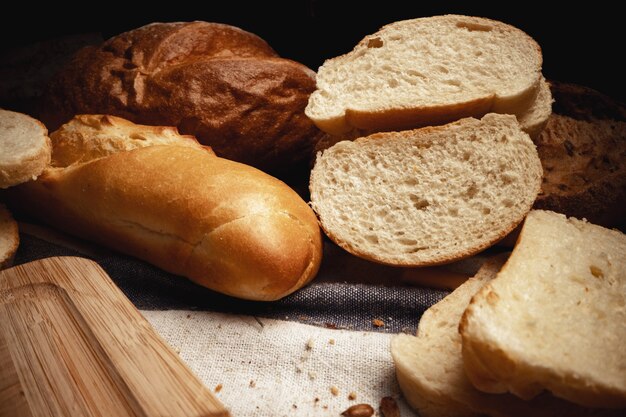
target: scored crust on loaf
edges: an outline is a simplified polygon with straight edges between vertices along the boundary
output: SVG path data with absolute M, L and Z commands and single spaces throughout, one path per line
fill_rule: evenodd
M 542 172 L 536 149 L 527 134 L 521 131 L 515 117 L 510 115 L 488 114 L 480 120 L 468 118 L 448 125 L 400 132 L 379 133 L 352 141 L 340 142 L 320 154 L 311 173 L 311 205 L 318 215 L 323 229 L 334 242 L 355 255 L 386 264 L 412 266 L 441 264 L 472 255 L 496 242 L 520 223 L 532 205 L 539 190 Z
M 321 133 L 304 113 L 309 95 L 315 88 L 315 73 L 302 64 L 281 57 L 260 37 L 235 27 L 223 24 L 203 22 L 179 22 L 175 23 L 155 23 L 117 35 L 97 47 L 89 47 L 81 49 L 52 81 L 44 97 L 41 118 L 52 129 L 56 129 L 77 114 L 109 114 L 147 125 L 174 126 L 182 133 L 194 135 L 200 143 L 211 146 L 217 155 L 252 165 L 268 171 L 284 173 L 306 160 Z
M 477 388 L 487 392 L 511 392 L 528 400 L 546 389 L 557 396 L 582 405 L 601 407 L 626 407 L 626 351 L 623 346 L 626 336 L 626 236 L 618 231 L 605 228 L 549 211 L 534 210 L 528 214 L 518 242 L 510 258 L 497 277 L 474 296 L 461 321 L 464 365 L 468 376 Z
M 188 147 L 203 148 L 193 136 L 179 134 L 176 128 L 172 127 L 139 125 L 118 117 L 107 115 L 77 115 L 70 121 L 54 132 L 50 136 L 53 146 L 51 167 L 67 167 L 73 164 L 82 163 L 110 155 L 122 151 L 127 151 L 143 147 L 158 145 L 174 145 Z
M 0 270 L 9 267 L 16 252 L 19 244 L 19 240 L 18 225 L 12 217 L 10 213 L 4 205 L 0 204 Z
M 0 188 L 7 188 L 37 178 L 50 162 L 51 149 L 50 140 L 47 135 L 47 129 L 41 122 L 24 114 L 0 109 Z
M 544 178 L 541 192 L 535 204 L 535 208 L 555 211 L 578 218 L 585 218 L 591 222 L 612 228 L 626 220 L 626 107 L 591 89 L 570 84 L 552 83 L 553 93 L 556 99 L 555 106 L 555 113 L 550 119 L 545 129 L 536 141 L 537 146 L 544 170 Z
M 540 84 L 542 61 L 541 50 L 535 41 L 521 30 L 501 22 L 482 18 L 456 15 L 446 15 L 395 22 L 366 37 L 348 54 L 326 61 L 318 70 L 317 89 L 311 96 L 305 112 L 321 129 L 331 134 L 340 135 L 355 128 L 371 131 L 397 130 L 444 123 L 468 116 L 479 117 L 488 112 L 519 114 L 529 107 Z
M 461 338 L 458 332 L 459 321 L 472 296 L 488 282 L 494 278 L 504 263 L 508 255 L 502 254 L 487 261 L 476 274 L 439 302 L 427 310 L 420 319 L 417 336 L 402 334 L 395 336 L 391 343 L 391 352 L 396 369 L 396 375 L 405 398 L 419 413 L 421 417 L 472 417 L 480 415 L 486 415 L 498 417 L 561 416 L 592 416 L 591 411 L 551 396 L 546 396 L 527 402 L 508 394 L 504 395 L 483 393 L 474 388 L 464 373 L 461 349 Z

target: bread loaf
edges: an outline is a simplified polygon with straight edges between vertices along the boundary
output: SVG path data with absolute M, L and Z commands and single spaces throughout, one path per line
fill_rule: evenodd
M 555 211 L 579 218 L 585 218 L 594 223 L 609 227 L 621 225 L 626 226 L 626 107 L 595 91 L 581 86 L 552 82 L 552 93 L 556 100 L 554 105 L 555 113 L 549 120 L 546 128 L 536 141 L 539 154 L 544 170 L 542 189 L 535 204 L 535 208 Z
M 10 266 L 19 244 L 19 237 L 17 224 L 5 206 L 0 203 L 0 270 Z
M 50 162 L 51 152 L 51 147 L 46 128 L 42 123 L 24 114 L 0 109 L 0 188 L 5 188 L 31 180 L 36 178 Z
M 38 180 L 11 189 L 10 201 L 52 226 L 143 259 L 170 272 L 184 276 L 211 289 L 237 297 L 255 300 L 274 300 L 285 296 L 306 284 L 316 275 L 321 259 L 321 235 L 314 213 L 298 195 L 282 182 L 252 167 L 217 157 L 199 145 L 190 144 L 190 137 L 177 137 L 174 130 L 155 127 L 137 126 L 106 116 L 79 116 L 51 135 L 55 149 L 52 167 L 45 170 Z
M 249 164 L 274 172 L 284 172 L 304 162 L 308 157 L 320 133 L 304 113 L 308 97 L 315 87 L 315 73 L 303 65 L 279 57 L 268 44 L 258 37 L 235 27 L 216 23 L 193 22 L 189 23 L 155 23 L 115 36 L 97 47 L 87 47 L 78 52 L 51 84 L 42 108 L 41 118 L 52 131 L 78 113 L 96 113 L 116 115 L 143 124 L 176 126 L 181 133 L 195 135 L 200 142 L 213 148 L 217 155 Z
M 541 184 L 541 166 L 535 147 L 528 135 L 521 130 L 515 116 L 488 113 L 480 120 L 468 118 L 447 125 L 399 132 L 380 133 L 352 141 L 340 142 L 319 154 L 311 174 L 311 204 L 319 216 L 322 228 L 333 241 L 348 251 L 363 258 L 391 265 L 418 266 L 441 264 L 470 256 L 488 247 L 511 231 L 524 217 L 533 204 Z
M 541 72 L 542 60 L 541 50 L 534 40 L 520 30 L 503 23 L 483 18 L 454 15 L 446 15 L 401 21 L 389 24 L 376 33 L 366 37 L 348 54 L 326 61 L 318 71 L 316 91 L 310 97 L 305 113 L 323 130 L 334 135 L 342 135 L 355 129 L 373 132 L 410 129 L 423 126 L 443 124 L 468 116 L 479 117 L 489 112 L 520 115 L 527 113 L 535 100 L 545 98 L 538 93 L 542 80 Z M 544 121 L 549 115 L 549 106 Z
M 508 391 L 528 400 L 547 389 L 557 396 L 585 406 L 626 408 L 626 351 L 623 344 L 626 338 L 626 235 L 553 212 L 534 210 L 528 214 L 519 239 L 510 258 L 497 276 L 474 296 L 464 314 L 459 327 L 462 337 L 464 367 L 474 386 L 486 392 L 497 393 Z

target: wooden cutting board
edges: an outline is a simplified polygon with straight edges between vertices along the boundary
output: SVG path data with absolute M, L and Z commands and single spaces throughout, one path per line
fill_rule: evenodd
M 98 265 L 87 259 L 72 257 L 57 257 L 32 262 L 0 272 L 0 417 L 81 416 L 123 417 L 128 416 L 193 417 L 229 416 L 228 412 L 160 337 Z

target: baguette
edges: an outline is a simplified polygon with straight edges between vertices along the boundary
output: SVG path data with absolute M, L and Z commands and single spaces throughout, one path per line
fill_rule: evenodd
M 45 170 L 38 180 L 13 188 L 10 200 L 34 216 L 61 230 L 97 242 L 147 261 L 167 271 L 187 277 L 201 285 L 232 296 L 254 300 L 274 300 L 285 296 L 306 284 L 316 275 L 321 259 L 321 234 L 314 214 L 304 201 L 284 183 L 252 167 L 217 157 L 198 144 L 190 145 L 189 138 L 177 138 L 172 128 L 161 139 L 161 144 L 153 144 L 154 140 L 139 140 L 139 136 L 152 137 L 162 128 L 133 125 L 108 116 L 79 116 L 52 135 L 53 145 L 59 144 L 60 153 L 54 152 L 53 166 Z M 116 146 L 102 145 L 111 139 Z M 91 137 L 91 142 L 82 140 L 82 136 Z M 72 144 L 77 148 L 69 151 Z
M 305 112 L 319 128 L 333 135 L 342 135 L 355 129 L 373 132 L 407 129 L 450 122 L 467 116 L 480 117 L 489 112 L 521 115 L 527 111 L 538 96 L 541 80 L 542 57 L 540 48 L 533 39 L 520 30 L 504 23 L 482 18 L 454 15 L 446 15 L 401 21 L 389 24 L 376 33 L 365 38 L 348 54 L 326 61 L 318 70 L 316 91 L 311 94 Z
M 515 116 L 488 113 L 480 120 L 470 118 L 446 125 L 400 132 L 379 133 L 352 141 L 339 142 L 319 155 L 311 174 L 311 205 L 319 216 L 322 227 L 331 240 L 353 254 L 380 263 L 402 266 L 422 266 L 446 263 L 470 256 L 488 247 L 503 237 L 519 224 L 530 209 L 539 191 L 542 171 L 535 147 L 528 135 L 521 130 Z
M 536 210 L 529 213 L 516 246 L 507 263 L 497 276 L 474 296 L 464 314 L 459 327 L 462 337 L 464 365 L 467 375 L 477 388 L 490 393 L 511 392 L 527 400 L 547 389 L 557 396 L 585 406 L 626 408 L 626 351 L 623 346 L 626 339 L 626 235 L 553 212 Z

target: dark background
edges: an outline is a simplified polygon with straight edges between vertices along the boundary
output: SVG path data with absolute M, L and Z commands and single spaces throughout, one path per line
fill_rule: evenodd
M 456 13 L 488 17 L 503 21 L 518 27 L 530 34 L 542 46 L 544 58 L 544 73 L 547 78 L 586 85 L 626 102 L 623 59 L 626 19 L 616 8 L 602 2 L 572 2 L 565 7 L 544 7 L 549 3 L 503 2 L 497 6 L 474 3 L 399 1 L 359 2 L 347 1 L 297 0 L 289 2 L 256 1 L 248 2 L 223 0 L 216 2 L 195 0 L 160 2 L 165 5 L 153 4 L 94 2 L 65 5 L 54 2 L 43 7 L 32 4 L 16 5 L 12 11 L 4 16 L 10 24 L 3 24 L 0 30 L 1 47 L 6 49 L 63 35 L 90 32 L 101 32 L 105 39 L 118 33 L 155 21 L 179 21 L 204 20 L 231 24 L 255 33 L 264 38 L 281 55 L 301 62 L 316 70 L 324 60 L 350 51 L 357 42 L 383 25 L 398 20 L 447 13 Z

